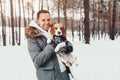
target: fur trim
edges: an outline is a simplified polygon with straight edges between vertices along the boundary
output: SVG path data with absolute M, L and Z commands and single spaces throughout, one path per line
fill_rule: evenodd
M 37 34 L 38 36 L 38 32 L 36 28 L 31 26 L 26 26 L 25 29 L 25 36 L 28 38 L 34 38 Z
M 29 25 L 30 26 L 26 26 L 25 31 L 26 38 L 27 37 L 33 38 L 37 36 L 43 35 L 47 38 L 51 37 L 50 36 L 49 33 L 40 27 L 36 22 L 37 21 L 31 21 Z

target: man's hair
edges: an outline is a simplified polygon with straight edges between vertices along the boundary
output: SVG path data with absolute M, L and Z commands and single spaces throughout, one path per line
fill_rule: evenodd
M 46 13 L 50 14 L 49 11 L 45 10 L 41 10 L 39 11 L 38 11 L 37 15 L 37 19 L 39 19 L 39 15 L 42 13 Z

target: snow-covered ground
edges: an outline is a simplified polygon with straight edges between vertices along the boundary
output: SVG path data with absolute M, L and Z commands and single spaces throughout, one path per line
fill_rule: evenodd
M 119 40 L 113 41 L 99 41 L 94 43 L 93 41 L 93 43 L 89 45 L 81 44 L 76 42 L 75 44 L 74 42 L 74 46 L 76 46 L 74 50 L 74 52 L 77 56 L 78 57 L 79 65 L 75 71 L 76 71 L 76 74 L 78 78 L 76 79 L 79 80 L 120 80 L 120 51 L 119 53 L 120 45 L 120 38 Z
M 72 41 L 71 38 L 67 38 L 73 43 L 74 48 L 73 55 L 74 53 L 77 57 L 77 58 L 79 65 L 74 67 L 75 77 L 76 75 L 76 80 L 120 80 L 120 43 L 120 38 L 117 38 L 117 39 L 113 41 L 109 39 L 93 40 L 91 40 L 90 44 L 84 44 L 84 42 L 76 40 Z M 30 57 L 27 50 L 27 45 L 26 41 L 22 41 L 22 45 L 20 46 L 0 46 L 0 80 L 37 80 L 36 78 L 35 69 Z M 25 40 L 24 37 L 23 40 Z

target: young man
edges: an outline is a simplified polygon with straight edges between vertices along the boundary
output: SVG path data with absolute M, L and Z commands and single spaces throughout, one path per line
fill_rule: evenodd
M 28 50 L 34 64 L 36 69 L 36 73 L 38 80 L 70 80 L 70 78 L 68 74 L 67 70 L 66 70 L 63 72 L 60 71 L 60 68 L 56 54 L 54 51 L 54 50 L 58 43 L 51 42 L 51 44 L 47 44 L 47 38 L 49 38 L 48 29 L 50 28 L 51 22 L 50 13 L 48 11 L 44 10 L 40 10 L 37 14 L 37 19 L 36 21 L 32 21 L 25 29 L 25 34 L 27 38 L 27 40 Z M 67 50 L 67 51 L 71 52 L 73 50 L 71 49 Z M 58 41 L 54 40 L 52 41 L 56 41 L 56 42 Z

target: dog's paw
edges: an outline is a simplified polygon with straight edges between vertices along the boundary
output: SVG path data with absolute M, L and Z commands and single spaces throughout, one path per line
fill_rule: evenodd
M 64 42 L 62 42 L 58 44 L 55 49 L 55 52 L 57 52 L 61 49 L 60 48 L 65 46 L 67 44 Z
M 48 44 L 51 43 L 51 38 L 48 38 L 47 41 Z

